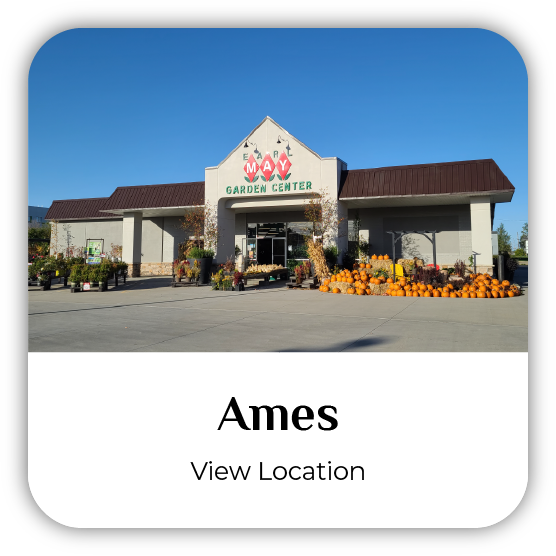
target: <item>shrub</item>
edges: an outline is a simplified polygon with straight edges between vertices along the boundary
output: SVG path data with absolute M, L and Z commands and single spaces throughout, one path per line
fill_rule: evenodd
M 187 254 L 188 258 L 196 259 L 207 258 L 214 258 L 214 251 L 211 249 L 204 249 L 197 247 L 192 247 Z

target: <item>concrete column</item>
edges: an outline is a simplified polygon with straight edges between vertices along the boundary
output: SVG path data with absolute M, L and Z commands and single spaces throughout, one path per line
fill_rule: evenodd
M 225 208 L 226 199 L 222 199 L 218 202 L 217 209 L 217 217 L 219 234 L 219 238 L 216 253 L 216 263 L 225 263 L 228 257 L 234 259 L 235 247 L 235 210 Z
M 141 254 L 142 226 L 142 212 L 131 212 L 129 213 L 124 213 L 123 218 L 122 256 L 123 261 L 129 264 L 128 272 L 129 276 L 140 276 Z
M 471 198 L 470 206 L 471 224 L 471 235 L 472 251 L 478 254 L 476 258 L 478 271 L 492 273 L 493 261 L 491 234 L 491 209 L 489 196 Z
M 344 218 L 343 219 L 338 228 L 337 237 L 337 246 L 340 254 L 339 258 L 339 262 L 342 262 L 342 254 L 347 251 L 348 247 L 348 210 L 344 202 L 338 200 L 338 219 Z

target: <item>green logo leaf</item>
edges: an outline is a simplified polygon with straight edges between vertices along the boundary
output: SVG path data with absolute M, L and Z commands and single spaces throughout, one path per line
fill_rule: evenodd
M 275 177 L 275 174 L 272 174 L 269 178 L 268 182 L 269 181 L 273 181 Z
M 252 183 L 251 182 L 247 176 L 244 176 L 244 178 L 248 183 Z
M 261 179 L 266 182 L 267 181 L 265 177 L 262 175 L 261 174 Z
M 291 174 L 292 173 L 288 173 L 283 179 L 285 182 L 285 180 L 289 179 L 289 178 Z
M 253 180 L 253 183 L 257 181 L 259 177 L 260 176 L 255 176 Z

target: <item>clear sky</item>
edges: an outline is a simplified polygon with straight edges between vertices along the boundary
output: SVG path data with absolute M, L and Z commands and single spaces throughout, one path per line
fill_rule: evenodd
M 494 228 L 502 221 L 514 241 L 528 217 L 527 72 L 519 53 L 507 40 L 489 31 L 460 29 L 321 29 L 213 29 L 79 29 L 65 32 L 50 39 L 37 53 L 29 72 L 29 205 L 49 206 L 54 199 L 109 196 L 117 186 L 194 181 L 204 181 L 204 167 L 217 165 L 267 114 L 321 156 L 338 156 L 348 163 L 350 169 L 493 158 L 516 188 L 512 203 L 497 204 Z

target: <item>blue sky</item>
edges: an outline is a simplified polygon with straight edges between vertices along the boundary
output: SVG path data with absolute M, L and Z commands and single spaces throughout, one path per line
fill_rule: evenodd
M 204 180 L 204 168 L 218 164 L 267 114 L 322 156 L 339 156 L 351 169 L 411 164 L 493 158 L 517 189 L 512 202 L 496 205 L 495 228 L 502 220 L 514 242 L 528 216 L 527 149 L 527 72 L 519 53 L 507 40 L 489 31 L 460 29 L 290 29 L 214 29 L 81 29 L 64 32 L 50 39 L 36 54 L 29 73 L 29 204 L 49 206 L 54 199 L 108 196 L 119 186 Z

